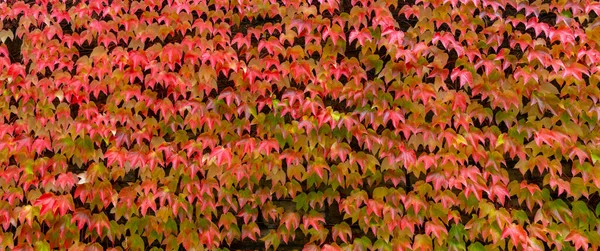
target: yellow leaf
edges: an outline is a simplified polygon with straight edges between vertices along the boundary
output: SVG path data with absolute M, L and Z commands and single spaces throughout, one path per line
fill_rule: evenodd
M 12 42 L 14 39 L 14 35 L 12 31 L 8 30 L 4 30 L 0 31 L 0 41 L 3 43 L 5 43 L 7 39 L 11 38 L 10 39 Z
M 467 142 L 465 138 L 461 135 L 456 135 L 456 143 L 467 145 Z
M 495 146 L 497 147 L 503 144 L 504 142 L 504 134 L 500 134 L 502 135 L 499 135 L 497 139 L 496 144 Z

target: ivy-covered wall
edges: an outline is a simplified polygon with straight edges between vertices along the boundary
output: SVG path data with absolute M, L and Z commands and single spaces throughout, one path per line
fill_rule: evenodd
M 409 0 L 231 0 L 0 0 L 0 250 L 441 250 L 598 250 L 600 245 L 600 132 L 599 79 L 600 3 L 596 1 L 532 0 Z

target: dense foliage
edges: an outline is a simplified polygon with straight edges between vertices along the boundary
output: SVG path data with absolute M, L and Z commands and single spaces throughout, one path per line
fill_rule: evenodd
M 600 245 L 600 130 L 599 81 L 600 3 L 596 1 L 459 0 L 407 1 L 381 0 L 90 0 L 3 0 L 0 7 L 0 250 L 106 250 L 194 249 L 417 250 L 555 250 L 598 249 Z

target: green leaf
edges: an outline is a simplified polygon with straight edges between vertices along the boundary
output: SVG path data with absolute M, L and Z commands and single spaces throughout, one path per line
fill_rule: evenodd
M 576 201 L 572 203 L 572 209 L 573 217 L 576 219 L 580 220 L 580 222 L 584 222 L 587 224 L 593 220 L 594 216 L 590 209 L 588 207 L 586 203 L 582 201 Z
M 479 242 L 474 242 L 476 243 L 471 244 L 468 249 L 470 251 L 486 251 L 486 250 L 483 244 Z
M 384 63 L 380 58 L 378 55 L 370 55 L 363 58 L 362 58 L 361 62 L 366 65 L 365 70 L 370 70 L 374 68 L 375 69 L 375 73 L 379 73 L 382 70 Z
M 421 249 L 432 250 L 432 241 L 431 237 L 423 234 L 419 234 L 414 237 L 414 242 L 413 247 L 417 250 Z
M 455 239 L 452 239 L 448 240 L 448 245 L 451 250 L 465 250 L 465 242 L 461 240 Z
M 572 214 L 571 211 L 566 203 L 561 199 L 558 199 L 553 201 L 544 204 L 544 208 L 546 212 L 547 213 L 553 216 L 556 220 L 561 221 L 571 221 Z
M 377 200 L 377 199 L 381 200 L 385 199 L 385 198 L 388 194 L 389 193 L 387 188 L 385 187 L 378 187 L 373 190 L 373 198 Z
M 187 133 L 185 130 L 179 130 L 175 132 L 174 138 L 174 142 L 183 144 L 189 140 Z
M 25 161 L 21 164 L 25 167 L 25 173 L 29 175 L 33 175 L 34 174 L 33 169 L 33 164 L 34 166 L 33 160 L 29 159 Z
M 135 217 L 133 217 L 129 219 L 125 225 L 125 228 L 131 233 L 136 233 L 138 232 L 139 224 L 139 218 Z
M 268 234 L 264 237 L 259 240 L 261 240 L 265 242 L 265 250 L 269 250 L 269 247 L 272 245 L 275 251 L 276 250 L 280 244 L 280 238 L 275 230 L 271 230 L 269 234 Z
M 392 246 L 388 243 L 381 239 L 378 239 L 374 244 L 372 248 L 374 249 L 372 250 L 392 250 Z
M 143 239 L 138 235 L 136 233 L 129 238 L 129 248 L 132 250 L 145 250 L 145 247 Z
M 151 243 L 155 241 L 156 240 L 158 240 L 159 243 L 162 242 L 163 234 L 158 232 L 154 230 L 152 230 L 147 237 L 149 243 Z
M 75 143 L 76 143 L 76 145 L 82 149 L 87 153 L 93 152 L 95 148 L 91 139 L 89 136 L 86 136 L 82 138 L 78 138 Z
M 458 225 L 454 224 L 452 224 L 452 226 L 449 232 L 449 238 L 453 238 L 457 240 L 461 240 L 467 233 L 467 232 L 465 229 L 464 225 L 463 225 L 459 223 Z
M 356 238 L 354 241 L 354 245 L 357 246 L 364 248 L 359 250 L 366 250 L 371 248 L 372 244 L 371 240 L 368 237 L 364 236 L 360 238 Z
M 575 199 L 577 199 L 582 195 L 587 196 L 589 193 L 585 184 L 582 178 L 580 177 L 573 177 L 570 182 L 571 194 Z
M 0 243 L 0 249 L 4 250 L 2 249 L 6 248 L 13 249 L 14 247 L 14 236 L 12 232 L 8 232 L 6 233 L 2 233 L 0 236 L 2 236 L 3 239 L 2 240 Z
M 40 240 L 41 241 L 36 241 L 34 245 L 35 246 L 35 250 L 40 251 L 49 251 L 51 250 L 50 245 L 48 242 Z
M 529 219 L 525 211 L 521 210 L 517 210 L 513 211 L 513 219 L 517 220 L 519 224 L 524 224 L 524 222 L 525 222 L 529 223 Z
M 593 164 L 594 164 L 598 161 L 600 160 L 600 153 L 599 155 L 598 151 L 591 151 L 591 156 Z
M 297 195 L 293 200 L 296 204 L 296 209 L 297 211 L 302 209 L 306 211 L 308 210 L 309 206 L 307 200 L 307 194 L 305 193 L 301 193 Z

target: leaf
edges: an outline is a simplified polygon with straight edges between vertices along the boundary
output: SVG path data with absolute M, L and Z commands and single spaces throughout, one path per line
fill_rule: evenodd
M 592 151 L 591 153 L 591 157 L 593 164 L 596 164 L 597 161 L 600 161 L 600 153 L 597 152 L 599 151 Z
M 430 236 L 433 234 L 436 238 L 437 243 L 440 244 L 446 242 L 446 238 L 448 234 L 448 232 L 445 226 L 440 222 L 436 220 L 437 221 L 430 221 L 425 223 L 425 233 Z
M 228 213 L 221 215 L 218 225 L 220 228 L 223 227 L 228 231 L 232 224 L 233 225 L 237 224 L 237 220 L 235 216 L 230 212 L 226 212 Z
M 70 172 L 68 173 L 63 173 L 58 176 L 56 180 L 56 183 L 58 187 L 66 191 L 69 191 L 78 183 L 79 179 L 76 175 Z
M 154 196 L 153 194 L 148 194 L 148 195 L 141 197 L 141 201 L 138 206 L 140 207 L 140 213 L 144 216 L 146 215 L 148 208 L 151 208 L 155 213 L 157 209 L 157 208 Z
M 371 35 L 371 31 L 370 30 L 366 28 L 362 28 L 361 30 L 353 29 L 350 33 L 350 34 L 348 38 L 348 43 L 351 43 L 355 41 L 353 40 L 358 40 L 358 44 L 360 44 L 360 46 L 365 46 L 365 42 L 367 41 L 371 41 L 374 39 Z
M 471 86 L 473 83 L 473 76 L 471 72 L 467 70 L 455 68 L 452 72 L 450 76 L 452 81 L 456 81 L 457 78 L 459 78 L 460 88 L 462 88 L 466 85 L 467 86 Z
M 419 234 L 414 237 L 414 242 L 412 248 L 414 250 L 433 250 L 432 247 L 432 242 L 433 244 L 431 237 L 428 236 L 423 234 Z
M 325 220 L 322 214 L 314 210 L 311 210 L 308 214 L 303 216 L 302 225 L 302 226 L 304 230 L 308 230 L 309 226 L 318 231 L 320 230 L 322 226 L 319 222 L 325 223 Z
M 55 207 L 56 200 L 55 195 L 50 193 L 46 193 L 42 195 L 34 202 L 34 206 L 39 206 L 40 208 L 40 215 L 44 215 L 48 212 L 55 212 L 54 205 Z
M 251 222 L 251 223 L 242 225 L 242 229 L 241 240 L 248 238 L 254 241 L 258 240 L 257 239 L 257 235 L 260 236 L 260 230 L 258 226 L 255 222 Z
M 471 251 L 484 251 L 486 250 L 484 246 L 484 245 L 479 242 L 476 242 L 470 245 L 469 246 L 468 250 Z
M 107 216 L 102 212 L 103 213 L 95 214 L 91 217 L 90 224 L 90 228 L 96 231 L 96 233 L 101 237 L 105 237 L 102 233 L 104 228 L 106 228 L 109 232 L 110 230 L 110 226 L 109 221 Z
M 1 30 L 0 31 L 0 41 L 3 43 L 5 43 L 7 39 L 11 39 L 9 40 L 14 41 L 14 35 L 12 31 L 11 30 L 3 29 Z
M 597 205 L 595 210 L 596 216 L 599 216 L 600 214 L 600 201 Z
M 323 246 L 321 250 L 322 251 L 341 251 L 342 249 L 335 243 L 331 244 L 333 245 L 327 244 L 323 245 Z
M 591 221 L 595 216 L 593 212 L 589 209 L 585 202 L 581 201 L 576 201 L 572 203 L 572 210 L 573 216 L 574 218 L 579 220 L 582 222 L 587 223 Z
M 129 241 L 128 245 L 130 249 L 135 250 L 145 250 L 145 245 L 143 240 L 139 235 L 135 234 L 134 234 L 127 240 Z
M 365 70 L 369 71 L 367 70 L 375 69 L 375 73 L 378 74 L 382 69 L 384 64 L 383 60 L 380 59 L 378 55 L 370 55 L 361 59 L 361 64 L 362 62 L 365 66 Z
M 505 238 L 510 236 L 512 242 L 515 246 L 524 245 L 526 242 L 527 236 L 527 232 L 520 226 L 513 223 L 512 222 L 509 226 L 505 227 L 505 228 L 502 233 L 502 238 Z
M 90 212 L 89 210 L 77 208 L 73 214 L 73 216 L 71 220 L 71 224 L 76 223 L 77 225 L 78 230 L 82 230 L 85 225 L 86 224 L 90 224 L 91 216 Z
M 497 198 L 498 202 L 502 205 L 504 205 L 505 201 L 506 198 L 510 198 L 510 195 L 505 185 L 500 184 L 496 184 L 489 187 L 488 193 L 490 198 Z
M 286 229 L 290 232 L 292 232 L 296 230 L 300 225 L 300 217 L 297 213 L 291 212 L 286 212 L 282 217 L 280 221 L 280 226 L 285 226 Z
M 39 241 L 36 241 L 34 245 L 35 249 L 35 250 L 44 251 L 49 251 L 51 250 L 50 245 L 49 243 L 43 240 Z
M 362 236 L 364 237 L 354 239 L 354 246 L 360 250 L 367 250 L 371 249 L 372 243 L 372 241 L 366 236 Z
M 496 141 L 495 147 L 498 147 L 502 145 L 503 143 L 504 145 L 504 134 L 500 134 L 502 135 L 499 135 Z
M 233 163 L 231 163 L 233 156 L 231 150 L 232 149 L 220 147 L 215 147 L 211 153 L 210 157 L 212 158 L 216 158 L 216 164 L 220 166 L 221 165 L 225 164 L 229 166 Z
M 280 238 L 275 230 L 270 230 L 269 234 L 259 240 L 266 242 L 265 243 L 265 250 L 269 250 L 269 246 L 273 246 L 274 250 L 278 250 L 277 249 L 280 244 Z
M 590 243 L 587 237 L 576 230 L 571 230 L 571 232 L 566 236 L 565 241 L 570 241 L 574 243 L 575 245 L 575 249 L 579 251 L 582 247 L 584 251 L 589 249 L 589 243 Z
M 352 237 L 352 232 L 350 227 L 347 223 L 343 222 L 333 226 L 332 231 L 332 237 L 335 242 L 338 237 L 342 242 L 346 243 L 350 241 Z
M 14 234 L 11 232 L 5 232 L 7 233 L 0 234 L 0 248 L 5 249 L 3 248 L 8 248 L 12 250 L 14 249 Z

